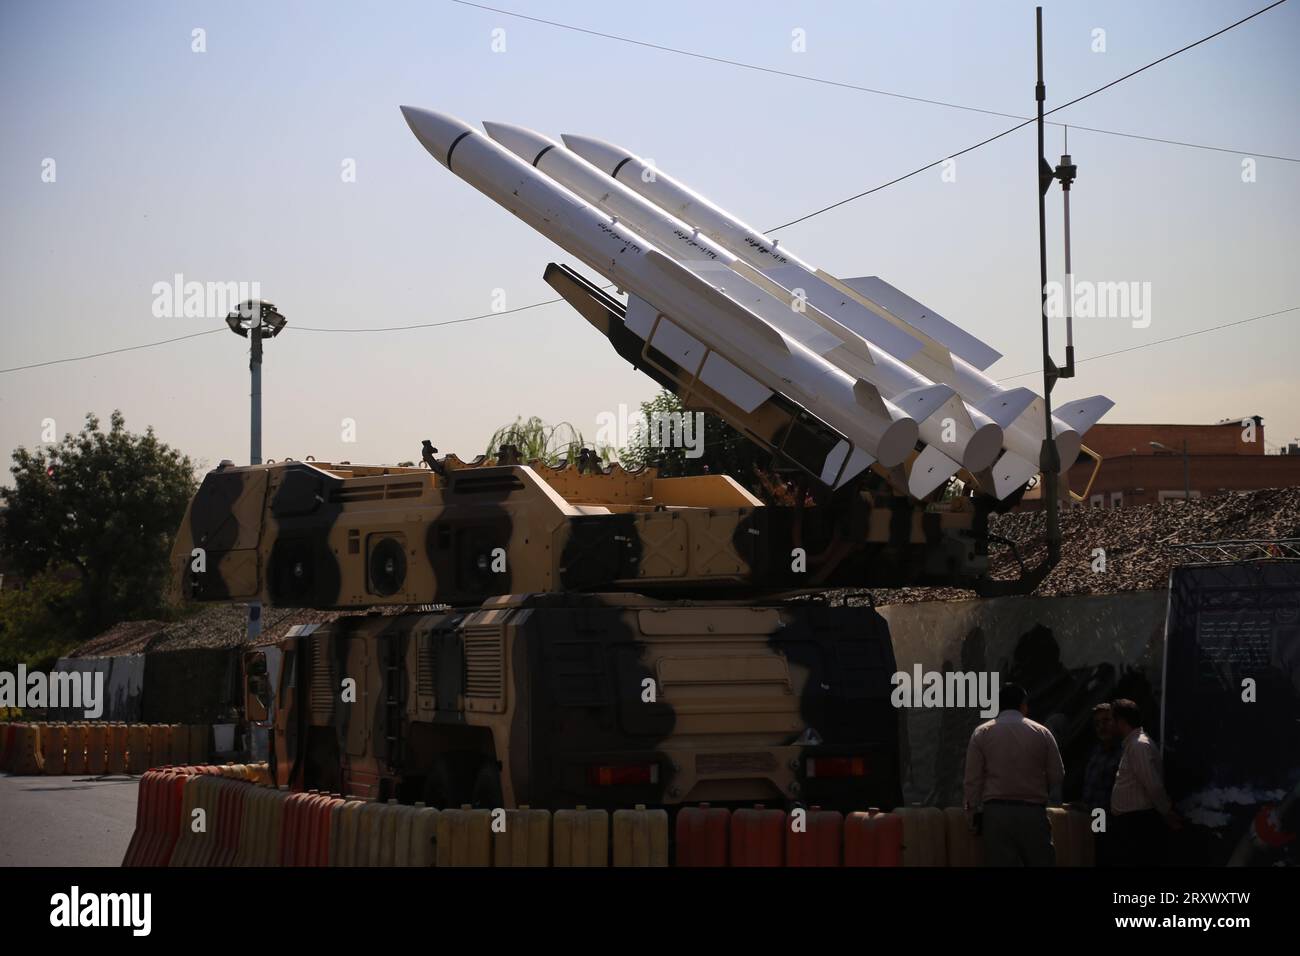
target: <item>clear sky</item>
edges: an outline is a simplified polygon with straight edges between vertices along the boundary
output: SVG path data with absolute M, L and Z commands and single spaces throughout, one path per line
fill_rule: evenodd
M 267 346 L 265 456 L 384 462 L 418 458 L 421 438 L 468 458 L 483 450 L 493 429 L 522 415 L 569 422 L 592 438 L 599 414 L 652 396 L 654 384 L 615 359 L 609 344 L 563 303 L 441 328 L 367 334 L 304 331 L 439 322 L 477 315 L 554 297 L 541 272 L 566 254 L 435 163 L 406 128 L 399 103 L 558 133 L 590 134 L 629 147 L 760 229 L 784 222 L 968 146 L 1014 121 L 740 69 L 528 22 L 454 3 L 78 2 L 7 0 L 0 8 L 0 289 L 0 368 L 176 337 L 220 325 L 220 318 L 154 317 L 156 282 L 252 282 L 287 315 L 291 328 Z M 1149 325 L 1105 317 L 1075 322 L 1081 358 L 1299 305 L 1300 163 L 1258 158 L 1253 182 L 1243 182 L 1242 159 L 1266 153 L 1300 158 L 1300 3 L 1291 2 L 1052 118 L 1081 125 L 1242 150 L 1215 152 L 1080 131 L 1069 136 L 1080 176 L 1072 197 L 1075 276 L 1093 281 L 1150 283 Z M 496 0 L 498 6 L 607 33 L 827 79 L 1026 116 L 1033 110 L 1033 2 L 664 2 L 629 4 Z M 1037 233 L 1032 126 L 958 159 L 954 182 L 935 169 L 779 233 L 790 250 L 839 276 L 880 275 L 1004 352 L 989 374 L 1004 379 L 1039 368 Z M 85 412 L 122 409 L 131 429 L 154 425 L 162 438 L 207 463 L 247 460 L 248 384 L 245 342 L 223 332 L 148 350 L 0 375 L 0 452 L 41 443 L 44 419 L 76 431 Z M 1300 436 L 1297 312 L 1081 365 L 1079 378 L 1057 387 L 1058 402 L 1101 391 L 1117 401 L 1109 422 L 1204 422 L 1259 413 L 1270 445 Z M 1266 0 L 1044 3 L 1049 108 L 1264 7 Z M 1061 273 L 1061 198 L 1048 196 L 1051 274 Z M 1048 127 L 1048 157 L 1061 153 L 1061 128 Z M 342 419 L 355 420 L 355 443 L 344 442 Z M 207 52 L 193 52 L 194 29 L 203 29 Z

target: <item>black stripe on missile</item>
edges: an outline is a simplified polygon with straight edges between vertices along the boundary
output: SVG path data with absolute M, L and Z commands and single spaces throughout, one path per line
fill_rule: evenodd
M 536 167 L 544 155 L 550 150 L 554 148 L 554 144 L 548 144 L 540 151 L 532 162 L 532 166 Z
M 451 158 L 454 151 L 459 142 L 469 135 L 473 130 L 466 130 L 454 140 L 448 149 L 446 159 L 446 165 L 449 170 L 451 169 Z
M 627 156 L 618 163 L 611 173 L 611 177 L 616 179 L 619 172 L 623 167 L 626 164 L 631 160 L 632 156 Z

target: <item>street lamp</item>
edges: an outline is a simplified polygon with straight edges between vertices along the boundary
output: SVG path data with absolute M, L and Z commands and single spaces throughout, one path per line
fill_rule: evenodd
M 263 339 L 272 338 L 279 334 L 288 322 L 272 303 L 259 300 L 246 300 L 225 318 L 232 332 L 250 339 L 250 465 L 262 464 L 261 437 L 261 375 Z M 246 639 L 250 645 L 260 636 L 261 610 L 260 600 L 249 602 L 246 635 Z
M 250 373 L 251 377 L 250 406 L 250 464 L 261 464 L 261 383 L 262 339 L 272 338 L 279 334 L 287 324 L 286 320 L 273 304 L 260 300 L 246 300 L 225 318 L 232 332 L 250 339 Z
M 1190 503 L 1190 476 L 1188 447 L 1187 440 L 1184 439 L 1182 452 L 1184 465 L 1185 493 L 1185 501 Z M 1172 453 L 1177 454 L 1177 450 L 1156 441 L 1149 441 L 1149 445 L 1153 448 L 1163 449 Z

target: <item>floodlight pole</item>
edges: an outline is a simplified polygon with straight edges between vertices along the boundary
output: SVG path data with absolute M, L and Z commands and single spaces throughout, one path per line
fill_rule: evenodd
M 250 405 L 250 464 L 257 465 L 262 463 L 261 441 L 262 411 L 261 380 L 262 352 L 262 325 L 259 309 L 259 313 L 254 319 L 249 331 L 250 343 L 250 374 L 251 378 Z
M 249 330 L 250 346 L 250 465 L 260 465 L 262 461 L 261 439 L 262 435 L 262 402 L 261 389 L 262 345 L 262 318 L 260 302 L 254 312 Z M 246 642 L 252 646 L 260 636 L 262 609 L 260 601 L 255 599 L 249 603 L 246 630 Z

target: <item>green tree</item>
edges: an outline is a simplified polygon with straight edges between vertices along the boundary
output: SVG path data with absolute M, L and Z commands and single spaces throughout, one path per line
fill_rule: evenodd
M 759 469 L 769 463 L 771 456 L 723 420 L 713 415 L 703 414 L 703 442 L 699 443 L 695 413 L 684 410 L 680 398 L 665 389 L 650 401 L 641 403 L 642 420 L 634 429 L 629 446 L 619 451 L 619 459 L 627 469 L 656 465 L 665 478 L 705 474 L 727 474 L 745 486 L 757 490 Z M 691 458 L 687 442 L 676 440 L 678 436 L 689 439 L 702 454 Z M 682 432 L 675 431 L 679 422 Z
M 163 613 L 171 542 L 196 487 L 193 464 L 187 456 L 159 441 L 150 427 L 143 435 L 127 432 L 121 412 L 113 411 L 108 432 L 101 430 L 99 418 L 89 413 L 80 434 L 68 434 L 58 444 L 32 452 L 21 446 L 13 452 L 13 488 L 0 490 L 7 507 L 4 517 L 3 547 L 17 569 L 26 576 L 52 575 L 75 568 L 76 595 L 62 597 L 73 602 L 76 635 L 84 639 L 121 620 Z
M 13 671 L 20 662 L 37 669 L 49 669 L 63 652 L 80 642 L 77 623 L 79 583 L 75 580 L 62 579 L 54 574 L 41 574 L 29 580 L 23 588 L 8 587 L 0 592 L 0 670 Z

